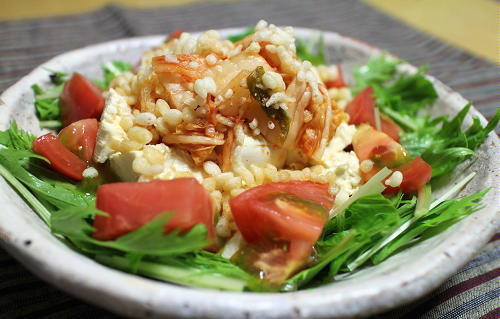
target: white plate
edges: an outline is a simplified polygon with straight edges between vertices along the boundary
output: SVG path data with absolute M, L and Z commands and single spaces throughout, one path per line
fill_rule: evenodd
M 116 312 L 130 316 L 179 317 L 248 318 L 349 317 L 376 313 L 415 299 L 431 291 L 466 263 L 487 241 L 495 231 L 498 223 L 499 190 L 497 178 L 499 174 L 498 155 L 499 138 L 492 133 L 478 152 L 478 156 L 471 166 L 462 165 L 457 176 L 473 171 L 478 174 L 461 194 L 469 194 L 488 187 L 494 187 L 484 198 L 485 207 L 445 232 L 395 256 L 376 266 L 365 269 L 343 281 L 310 290 L 282 294 L 266 293 L 239 293 L 181 287 L 125 273 L 103 266 L 84 256 L 72 251 L 51 235 L 49 230 L 30 208 L 4 180 L 0 180 L 0 243 L 29 269 L 46 281 L 71 294 Z M 15 119 L 22 128 L 29 129 L 35 134 L 41 133 L 33 109 L 33 97 L 30 87 L 33 83 L 48 84 L 47 69 L 69 72 L 76 71 L 95 78 L 100 77 L 100 65 L 111 60 L 126 60 L 135 63 L 145 49 L 152 47 L 164 40 L 163 35 L 119 40 L 91 46 L 60 55 L 41 65 L 4 92 L 0 98 L 6 105 L 0 106 L 0 129 L 6 129 L 10 120 Z M 364 63 L 379 50 L 359 41 L 325 31 L 325 43 L 332 62 L 343 62 L 348 79 L 352 65 Z M 440 98 L 431 111 L 435 114 L 454 114 L 466 104 L 466 100 L 434 78 L 428 77 L 435 85 Z M 318 33 L 314 30 L 296 29 L 296 34 L 305 38 Z M 465 121 L 470 124 L 472 115 L 479 116 L 485 124 L 484 118 L 474 108 Z M 225 29 L 220 31 L 223 36 L 241 31 L 243 29 Z M 414 73 L 414 67 L 405 64 L 404 69 Z

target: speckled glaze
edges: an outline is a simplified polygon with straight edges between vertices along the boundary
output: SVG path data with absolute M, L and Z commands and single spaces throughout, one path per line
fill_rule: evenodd
M 365 269 L 341 281 L 311 290 L 280 294 L 270 293 L 234 293 L 181 287 L 125 273 L 105 267 L 86 257 L 72 251 L 51 235 L 49 230 L 31 209 L 4 180 L 0 178 L 0 243 L 14 256 L 39 277 L 71 294 L 121 314 L 137 317 L 193 318 L 198 317 L 223 318 L 334 318 L 355 317 L 376 313 L 415 299 L 431 291 L 462 266 L 486 243 L 497 227 L 499 219 L 498 209 L 499 205 L 499 141 L 497 135 L 491 134 L 474 160 L 463 164 L 456 172 L 457 179 L 473 171 L 477 173 L 476 177 L 460 194 L 469 194 L 488 187 L 494 187 L 485 198 L 485 207 L 445 232 L 395 256 L 376 266 Z M 164 39 L 162 35 L 121 40 L 90 46 L 55 57 L 32 72 L 2 94 L 0 109 L 0 129 L 7 129 L 9 121 L 15 119 L 22 128 L 31 130 L 33 134 L 41 134 L 33 109 L 33 97 L 29 86 L 34 83 L 48 84 L 47 72 L 42 68 L 71 72 L 76 70 L 92 77 L 99 77 L 100 64 L 114 59 L 127 60 L 135 64 L 143 51 L 158 44 Z M 362 42 L 325 31 L 325 40 L 331 62 L 342 63 L 349 81 L 352 66 L 366 62 L 369 57 L 381 51 Z M 466 104 L 466 100 L 434 78 L 428 77 L 436 86 L 440 100 L 431 108 L 434 114 L 454 114 Z M 318 32 L 305 29 L 296 29 L 296 35 L 306 37 Z M 466 121 L 471 122 L 471 116 L 479 116 L 484 123 L 483 117 L 473 108 Z M 220 31 L 223 36 L 240 31 L 240 29 L 226 29 Z M 413 72 L 417 69 L 405 64 L 402 69 Z

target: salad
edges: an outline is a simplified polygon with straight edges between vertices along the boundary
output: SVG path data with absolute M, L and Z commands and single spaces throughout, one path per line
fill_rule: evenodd
M 460 164 L 473 156 L 500 119 L 500 112 L 484 127 L 477 117 L 467 129 L 463 124 L 472 104 L 467 104 L 455 117 L 432 117 L 424 111 L 439 98 L 432 83 L 425 76 L 425 66 L 414 73 L 403 72 L 398 66 L 403 62 L 382 54 L 353 70 L 354 83 L 347 83 L 341 65 L 327 65 L 322 35 L 314 39 L 295 39 L 292 27 L 281 28 L 262 21 L 245 32 L 223 39 L 213 29 L 195 37 L 179 30 L 169 35 L 163 44 L 146 52 L 135 67 L 119 60 L 103 64 L 103 80 L 91 79 L 77 72 L 70 74 L 49 70 L 52 87 L 33 86 L 35 112 L 47 134 L 35 137 L 12 122 L 9 129 L 0 132 L 0 173 L 23 197 L 57 237 L 69 247 L 105 265 L 128 272 L 181 285 L 236 291 L 294 291 L 334 282 L 364 267 L 382 262 L 390 256 L 444 230 L 481 207 L 481 199 L 489 189 L 468 196 L 453 198 L 474 176 L 473 172 L 461 181 L 448 181 L 451 172 Z M 455 185 L 436 199 L 431 188 L 444 182 Z

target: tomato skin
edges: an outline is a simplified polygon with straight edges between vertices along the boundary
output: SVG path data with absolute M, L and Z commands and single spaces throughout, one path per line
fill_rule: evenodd
M 66 83 L 60 96 L 61 117 L 63 126 L 67 126 L 72 123 L 82 119 L 93 118 L 100 118 L 102 112 L 104 107 L 104 99 L 99 88 L 82 75 L 78 73 L 74 73 L 70 80 Z
M 230 200 L 230 205 L 234 220 L 238 228 L 247 242 L 254 243 L 265 240 L 277 240 L 292 241 L 299 240 L 306 241 L 312 244 L 318 239 L 328 216 L 326 210 L 332 207 L 334 197 L 328 193 L 328 185 L 305 181 L 290 181 L 292 182 L 271 183 L 258 186 L 244 192 Z M 300 208 L 293 205 L 282 205 L 289 194 L 315 203 L 320 209 L 313 207 L 308 211 L 307 205 Z
M 98 123 L 96 119 L 84 119 L 73 123 L 64 128 L 59 132 L 58 137 L 66 148 L 85 162 L 90 163 L 92 160 L 96 143 Z
M 390 194 L 397 193 L 401 189 L 405 193 L 410 193 L 418 191 L 422 187 L 429 182 L 432 176 L 432 170 L 431 166 L 424 161 L 421 157 L 416 157 L 411 161 L 400 166 L 397 170 L 403 174 L 403 181 L 399 187 L 387 187 L 383 194 Z
M 346 107 L 345 112 L 349 114 L 350 118 L 349 120 L 349 124 L 360 125 L 366 123 L 375 126 L 375 117 L 374 112 L 375 104 L 375 100 L 373 97 L 373 90 L 371 87 L 367 87 L 357 95 L 354 98 Z
M 393 120 L 386 116 L 382 114 L 381 117 L 381 130 L 388 135 L 393 139 L 398 142 L 399 142 L 400 138 L 400 133 L 401 129 L 400 128 Z
M 169 232 L 175 229 L 181 229 L 181 231 L 187 231 L 197 224 L 202 223 L 206 225 L 209 238 L 213 239 L 215 235 L 212 206 L 210 198 L 207 192 L 195 178 L 179 178 L 171 180 L 155 180 L 146 182 L 124 183 L 112 183 L 99 186 L 96 198 L 96 207 L 101 210 L 107 212 L 110 216 L 96 216 L 93 225 L 96 230 L 92 237 L 101 240 L 111 240 L 134 230 L 149 222 L 158 214 L 169 211 L 173 211 L 173 215 L 165 225 L 165 231 Z
M 360 162 L 367 160 L 372 160 L 375 164 L 373 168 L 370 172 L 361 172 L 363 180 L 366 181 L 383 167 L 394 168 L 399 166 L 409 160 L 409 154 L 403 147 L 389 136 L 383 132 L 375 130 L 374 128 L 366 124 L 362 124 L 358 129 L 356 133 L 353 137 L 352 143 L 354 151 Z
M 373 127 L 376 127 L 375 116 L 374 112 L 376 103 L 374 96 L 373 87 L 367 87 L 356 96 L 346 107 L 345 112 L 348 113 L 350 117 L 349 124 L 359 125 L 364 124 L 369 124 Z M 387 134 L 396 141 L 399 141 L 400 137 L 400 127 L 388 117 L 384 115 L 381 115 L 381 131 Z
M 83 171 L 89 166 L 67 149 L 55 135 L 49 133 L 34 139 L 32 146 L 35 153 L 44 157 L 50 161 L 50 166 L 56 171 L 68 177 L 78 181 L 83 179 Z
M 403 175 L 403 180 L 400 186 L 396 187 L 387 187 L 383 194 L 390 194 L 398 192 L 400 189 L 405 193 L 411 193 L 416 191 L 429 182 L 432 176 L 432 168 L 421 157 L 417 157 L 410 161 L 408 152 L 398 143 L 386 134 L 376 130 L 372 127 L 366 124 L 360 126 L 353 138 L 353 148 L 360 162 L 370 159 L 374 162 L 373 168 L 368 172 L 361 171 L 361 175 L 364 181 L 368 180 L 380 170 L 384 166 L 401 172 Z
M 313 250 L 313 245 L 307 241 L 301 240 L 295 240 L 286 245 L 287 249 L 283 249 L 284 243 L 267 241 L 261 242 L 257 244 L 245 244 L 232 259 L 234 263 L 249 273 L 254 275 L 273 285 L 281 285 L 287 279 L 305 265 Z

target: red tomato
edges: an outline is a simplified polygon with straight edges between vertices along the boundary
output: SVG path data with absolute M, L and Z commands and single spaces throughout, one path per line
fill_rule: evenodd
M 380 117 L 381 117 L 381 130 L 388 135 L 393 139 L 398 142 L 399 142 L 400 138 L 400 127 L 391 119 L 385 115 L 382 114 Z
M 367 87 L 354 98 L 347 106 L 345 111 L 349 114 L 350 118 L 349 123 L 351 124 L 360 125 L 364 123 L 369 124 L 373 127 L 376 127 L 374 109 L 375 111 L 375 99 L 373 95 L 373 90 L 371 87 Z M 381 130 L 396 141 L 399 141 L 400 135 L 400 127 L 388 117 L 384 115 L 381 115 Z
M 326 85 L 327 89 L 334 88 L 342 88 L 347 86 L 344 80 L 343 73 L 341 65 L 337 65 L 338 75 L 337 79 L 328 81 L 325 82 L 325 87 Z
M 368 172 L 361 171 L 361 175 L 364 181 L 368 180 L 379 171 L 383 167 L 393 168 L 398 167 L 409 160 L 409 154 L 403 147 L 389 136 L 383 132 L 376 130 L 372 127 L 363 123 L 358 129 L 356 133 L 353 137 L 352 146 L 360 162 L 367 160 L 372 160 L 374 163 L 373 169 Z
M 56 171 L 66 176 L 75 180 L 80 180 L 83 178 L 82 173 L 88 167 L 87 164 L 80 159 L 66 148 L 57 137 L 50 133 L 41 136 L 34 140 L 32 146 L 35 153 L 44 157 L 50 161 L 50 166 Z
M 367 87 L 357 95 L 354 98 L 346 107 L 345 112 L 349 114 L 350 118 L 349 123 L 351 124 L 360 125 L 364 123 L 367 123 L 375 127 L 375 117 L 374 112 L 375 104 L 375 100 L 373 96 L 373 90 L 371 87 Z
M 289 241 L 302 240 L 313 244 L 320 236 L 328 216 L 327 209 L 331 208 L 333 201 L 333 196 L 328 193 L 328 185 L 305 181 L 290 181 L 292 182 L 272 183 L 261 185 L 250 189 L 230 200 L 230 205 L 234 220 L 245 240 L 250 243 L 268 240 L 274 241 L 279 240 Z
M 79 73 L 75 73 L 65 85 L 60 97 L 61 117 L 63 126 L 67 126 L 72 123 L 82 119 L 91 118 L 98 118 L 100 117 L 104 107 L 104 99 L 99 88 Z
M 272 284 L 279 285 L 304 266 L 312 252 L 313 246 L 311 243 L 301 240 L 295 240 L 288 243 L 266 241 L 255 244 L 248 244 L 243 246 L 238 252 L 232 260 L 239 266 L 248 272 L 255 275 L 264 280 Z
M 96 197 L 96 207 L 101 210 L 107 212 L 110 216 L 96 216 L 93 225 L 96 230 L 92 237 L 101 240 L 111 240 L 139 228 L 150 221 L 161 212 L 173 211 L 173 215 L 165 225 L 166 233 L 175 229 L 187 231 L 197 224 L 205 224 L 208 230 L 209 239 L 215 237 L 212 205 L 208 194 L 201 184 L 194 178 L 179 178 L 171 180 L 155 180 L 147 182 L 125 183 L 113 183 L 99 186 Z
M 98 123 L 96 119 L 84 119 L 73 123 L 63 129 L 59 132 L 58 137 L 67 149 L 89 164 L 92 160 L 95 147 L 98 127 Z
M 386 194 L 397 193 L 401 188 L 404 193 L 411 193 L 417 191 L 430 181 L 432 174 L 432 170 L 431 166 L 424 161 L 421 157 L 416 157 L 411 161 L 404 164 L 400 167 L 396 169 L 401 172 L 403 176 L 403 181 L 399 187 L 387 187 L 384 193 Z
M 357 131 L 353 138 L 353 148 L 360 162 L 368 159 L 373 161 L 374 165 L 371 171 L 367 172 L 361 171 L 361 176 L 365 182 L 369 179 L 385 166 L 399 171 L 403 174 L 403 180 L 401 185 L 395 188 L 391 187 L 387 187 L 384 193 L 394 193 L 401 189 L 406 193 L 410 193 L 419 189 L 431 180 L 432 172 L 431 166 L 424 161 L 419 156 L 408 162 L 410 156 L 403 147 L 384 133 L 376 130 L 372 127 L 368 125 L 361 125 Z

